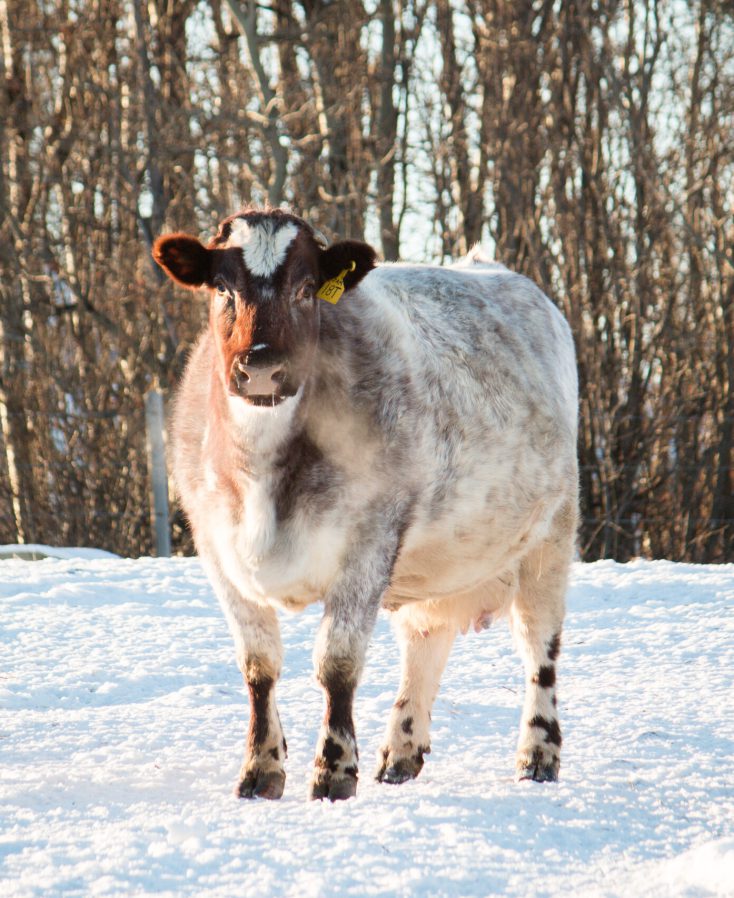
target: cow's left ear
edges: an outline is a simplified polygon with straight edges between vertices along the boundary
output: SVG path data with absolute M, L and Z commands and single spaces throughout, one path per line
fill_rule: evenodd
M 354 271 L 349 271 L 344 280 L 345 289 L 348 290 L 354 287 L 375 267 L 377 254 L 373 248 L 367 244 L 359 241 L 347 240 L 333 244 L 322 252 L 320 256 L 320 274 L 322 283 L 338 276 L 342 271 L 350 269 L 354 262 Z

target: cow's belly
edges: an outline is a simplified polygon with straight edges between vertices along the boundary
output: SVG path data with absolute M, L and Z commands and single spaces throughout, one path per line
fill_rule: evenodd
M 498 583 L 506 585 L 514 581 L 520 561 L 532 546 L 547 535 L 559 499 L 549 497 L 521 511 L 477 515 L 459 524 L 452 520 L 440 521 L 409 534 L 397 563 L 384 604 L 396 608 L 406 603 L 421 601 L 432 601 L 472 596 L 481 602 L 481 595 L 495 593 Z
M 383 599 L 383 606 L 389 611 L 395 612 L 416 630 L 429 630 L 437 626 L 451 626 L 464 632 L 471 628 L 478 630 L 485 628 L 508 611 L 517 586 L 520 561 L 527 550 L 527 542 L 519 532 L 499 539 L 496 533 L 491 539 L 461 530 L 443 539 L 430 539 L 402 554 L 396 566 L 390 586 Z
M 491 583 L 515 565 L 509 545 L 478 541 L 471 543 L 457 536 L 453 541 L 430 541 L 402 555 L 396 566 L 384 603 L 389 609 L 410 602 L 453 598 L 459 595 L 480 592 L 484 586 Z

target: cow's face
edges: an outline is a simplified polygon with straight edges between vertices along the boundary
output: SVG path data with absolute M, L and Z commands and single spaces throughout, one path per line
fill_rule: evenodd
M 281 210 L 243 212 L 224 220 L 215 239 L 206 248 L 195 238 L 180 233 L 157 239 L 152 256 L 174 281 L 190 289 L 207 288 L 210 294 L 210 322 L 217 349 L 218 372 L 228 393 L 252 405 L 273 406 L 295 395 L 308 377 L 318 340 L 320 303 L 315 294 L 324 282 L 352 268 L 343 281 L 347 290 L 355 286 L 375 264 L 375 251 L 363 242 L 343 241 L 325 249 L 305 221 Z

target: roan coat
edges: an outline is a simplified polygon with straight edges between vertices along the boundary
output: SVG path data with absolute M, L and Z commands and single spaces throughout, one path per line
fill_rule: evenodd
M 286 746 L 274 695 L 283 660 L 276 609 L 296 610 L 323 601 L 324 613 L 314 649 L 315 674 L 325 693 L 326 711 L 316 750 L 311 797 L 344 799 L 356 793 L 358 769 L 352 706 L 379 607 L 392 611 L 402 655 L 402 680 L 378 757 L 377 779 L 396 784 L 418 775 L 430 745 L 430 712 L 456 632 L 484 628 L 500 615 L 508 615 L 527 677 L 516 764 L 518 779 L 556 780 L 562 739 L 556 709 L 555 682 L 568 569 L 574 549 L 577 520 L 577 383 L 574 350 L 569 328 L 556 308 L 532 282 L 474 253 L 453 267 L 375 263 L 375 252 L 365 244 L 348 240 L 328 247 L 304 220 L 281 210 L 247 210 L 225 220 L 208 247 L 182 233 L 159 238 L 153 251 L 155 259 L 178 284 L 208 292 L 210 323 L 192 353 L 176 403 L 173 428 L 175 482 L 199 552 L 233 633 L 238 661 L 250 694 L 250 729 L 237 791 L 243 797 L 279 798 L 284 789 Z M 321 301 L 315 292 L 341 273 L 347 290 L 336 305 Z

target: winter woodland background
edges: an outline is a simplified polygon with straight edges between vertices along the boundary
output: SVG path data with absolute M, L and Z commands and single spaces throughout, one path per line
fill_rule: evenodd
M 174 289 L 151 263 L 149 245 L 160 232 L 182 229 L 209 238 L 221 217 L 248 203 L 288 204 L 329 236 L 364 237 L 385 257 L 444 262 L 481 240 L 507 265 L 532 277 L 561 307 L 575 332 L 581 385 L 580 452 L 584 506 L 580 545 L 583 559 L 645 556 L 694 561 L 731 560 L 734 546 L 734 187 L 734 3 L 714 0 L 334 0 L 0 0 L 0 541 L 95 545 L 129 556 L 151 552 L 143 395 L 154 384 L 170 396 L 206 310 L 201 298 Z M 189 548 L 182 518 L 173 512 L 174 548 Z

